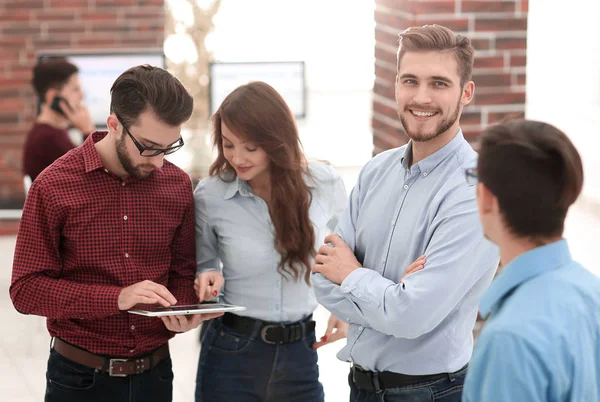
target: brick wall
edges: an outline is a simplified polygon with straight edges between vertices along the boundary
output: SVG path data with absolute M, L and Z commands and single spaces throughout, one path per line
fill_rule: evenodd
M 90 50 L 96 49 L 162 47 L 164 39 L 164 0 L 0 0 L 0 208 L 20 208 L 24 198 L 22 185 L 21 164 L 22 146 L 27 132 L 35 118 L 37 101 L 30 83 L 32 68 L 36 61 L 36 52 L 53 49 Z
M 437 23 L 469 36 L 476 50 L 473 78 L 476 85 L 474 101 L 462 111 L 461 126 L 467 139 L 474 140 L 487 125 L 508 117 L 523 117 L 525 109 L 525 77 L 528 0 L 488 0 L 482 1 L 460 0 L 445 1 L 427 0 L 376 0 L 375 17 L 376 25 L 375 68 L 376 76 L 374 88 L 372 127 L 373 131 L 374 154 L 408 142 L 397 116 L 394 95 L 394 84 L 396 73 L 396 53 L 398 45 L 398 33 L 411 26 Z

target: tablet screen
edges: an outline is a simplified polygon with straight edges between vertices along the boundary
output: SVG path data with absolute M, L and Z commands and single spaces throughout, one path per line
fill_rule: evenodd
M 134 307 L 129 313 L 151 316 L 180 315 L 203 314 L 232 311 L 242 311 L 246 309 L 245 307 L 221 303 L 201 303 L 203 304 L 187 305 L 178 305 L 167 307 L 152 305 L 139 305 Z

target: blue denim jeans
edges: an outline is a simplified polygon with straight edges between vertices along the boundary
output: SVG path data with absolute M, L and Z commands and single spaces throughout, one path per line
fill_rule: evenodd
M 373 390 L 364 390 L 358 389 L 352 380 L 352 374 L 349 375 L 349 383 L 351 390 L 350 402 L 461 402 L 462 392 L 467 370 L 465 368 L 455 373 L 451 373 L 445 378 L 433 381 L 421 383 L 409 386 L 387 389 L 377 392 Z
M 323 388 L 318 379 L 319 375 L 316 351 L 311 348 L 315 340 L 314 331 L 296 342 L 276 345 L 263 342 L 260 337 L 258 325 L 250 336 L 235 332 L 221 323 L 217 318 L 209 322 L 203 337 L 197 375 L 195 398 L 196 402 L 273 402 L 277 401 L 296 402 L 324 402 Z
M 110 377 L 108 373 L 85 366 L 70 360 L 51 349 L 46 375 L 47 381 L 45 402 L 104 402 L 108 401 L 115 402 L 144 402 L 148 401 L 167 402 L 172 401 L 172 386 L 173 376 L 171 358 L 167 357 L 162 360 L 151 370 L 140 374 L 123 377 Z

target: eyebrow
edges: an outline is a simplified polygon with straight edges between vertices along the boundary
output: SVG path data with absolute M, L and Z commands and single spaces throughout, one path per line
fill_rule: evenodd
M 222 138 L 223 138 L 228 141 L 231 142 L 233 142 L 225 136 L 226 135 L 221 134 Z M 247 143 L 247 141 L 241 141 L 241 144 Z
M 453 83 L 453 82 L 450 78 L 442 76 L 432 76 L 427 78 L 430 80 L 441 81 L 443 81 L 449 83 Z M 406 73 L 401 75 L 399 78 L 402 79 L 408 78 L 417 79 L 417 76 L 413 74 Z

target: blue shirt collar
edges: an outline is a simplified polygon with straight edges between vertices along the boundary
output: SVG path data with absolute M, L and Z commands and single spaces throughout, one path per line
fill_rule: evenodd
M 492 282 L 490 286 L 480 299 L 480 313 L 485 319 L 490 313 L 495 312 L 499 309 L 503 301 L 512 290 L 531 279 L 549 272 L 562 266 L 568 263 L 572 260 L 566 240 L 563 239 L 531 250 L 518 256 L 505 266 Z
M 428 174 L 449 155 L 457 149 L 464 141 L 464 137 L 461 128 L 451 141 L 439 150 L 426 158 L 413 165 L 410 169 L 416 169 L 420 173 L 426 173 Z M 402 157 L 401 162 L 404 168 L 409 169 L 409 163 L 412 159 L 412 140 L 410 140 Z
M 252 190 L 250 186 L 247 181 L 241 179 L 236 175 L 232 182 L 226 182 L 226 190 L 224 195 L 224 199 L 227 200 L 232 198 L 238 193 L 242 196 L 252 196 L 253 194 Z M 317 187 L 317 183 L 315 182 L 319 179 L 311 175 L 305 175 L 305 180 L 308 188 L 313 189 Z
M 234 197 L 238 193 L 243 196 L 252 196 L 252 191 L 247 181 L 241 179 L 236 175 L 233 181 L 226 183 L 226 190 L 224 196 L 225 201 Z

